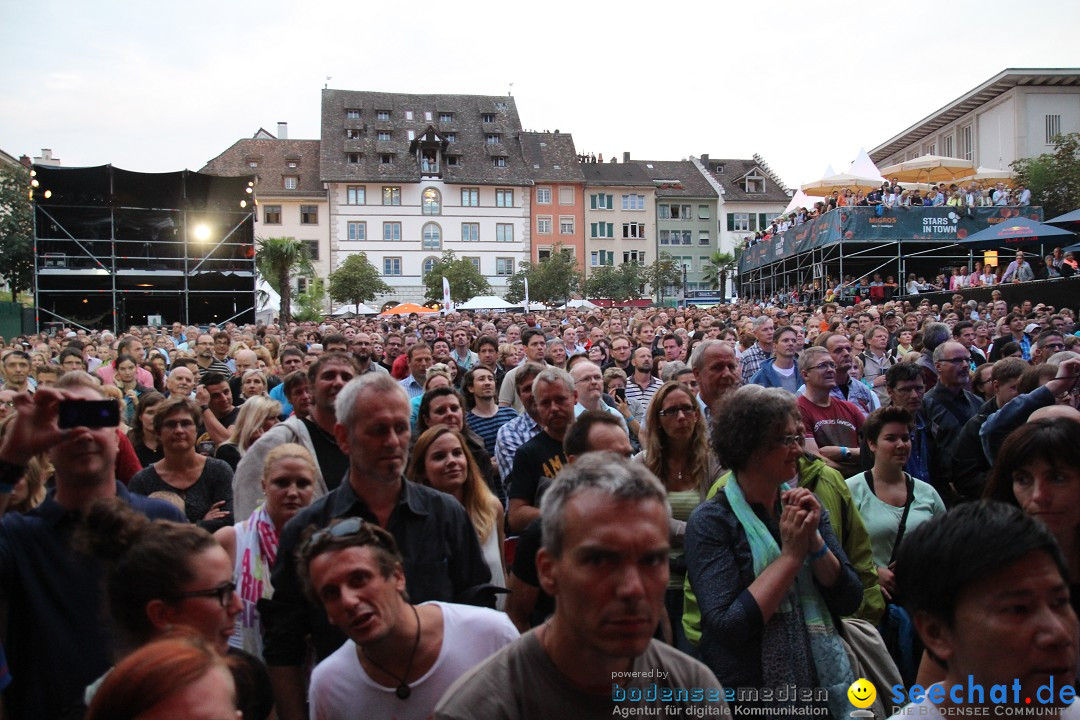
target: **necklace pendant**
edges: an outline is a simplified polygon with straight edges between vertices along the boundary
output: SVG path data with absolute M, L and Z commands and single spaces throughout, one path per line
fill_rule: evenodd
M 408 699 L 411 694 L 411 689 L 408 684 L 402 683 L 396 689 L 396 693 L 397 697 L 403 700 Z

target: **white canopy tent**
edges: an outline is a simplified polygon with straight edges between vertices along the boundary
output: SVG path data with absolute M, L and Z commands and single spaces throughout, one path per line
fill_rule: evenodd
M 259 278 L 256 288 L 257 299 L 256 318 L 256 323 L 272 324 L 274 319 L 278 314 L 280 310 L 280 296 L 264 279 Z
M 496 296 L 477 296 L 464 303 L 459 304 L 455 306 L 455 310 L 504 310 L 519 307 L 521 305 L 515 305 L 504 300 Z
M 596 309 L 600 307 L 586 299 L 574 299 L 557 309 Z
M 379 311 L 372 308 L 363 303 L 359 303 L 358 305 L 354 304 L 343 305 L 332 313 L 332 317 L 351 317 L 357 315 L 376 315 Z

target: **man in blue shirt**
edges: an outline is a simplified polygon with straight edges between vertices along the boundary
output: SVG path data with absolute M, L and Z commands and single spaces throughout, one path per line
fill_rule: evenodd
M 83 371 L 65 373 L 54 388 L 41 388 L 35 395 L 21 394 L 14 397 L 17 414 L 0 443 L 0 512 L 7 506 L 13 488 L 34 456 L 46 451 L 55 469 L 55 488 L 40 506 L 25 515 L 9 513 L 0 524 L 0 584 L 9 604 L 8 625 L 5 637 L 13 681 L 6 693 L 8 710 L 12 718 L 53 718 L 82 697 L 85 687 L 103 674 L 112 664 L 112 641 L 101 621 L 103 604 L 100 565 L 74 553 L 68 541 L 82 514 L 96 501 L 116 497 L 151 518 L 187 522 L 181 511 L 167 503 L 131 494 L 115 479 L 118 431 L 116 426 L 59 428 L 58 413 L 61 401 L 100 401 L 104 398 L 97 381 Z

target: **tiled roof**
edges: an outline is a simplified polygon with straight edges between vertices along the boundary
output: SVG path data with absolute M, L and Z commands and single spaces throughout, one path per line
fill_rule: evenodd
M 571 133 L 521 132 L 520 139 L 524 160 L 535 182 L 553 182 L 580 183 L 584 182 L 584 176 L 577 158 L 577 154 Z
M 523 158 L 520 143 L 521 126 L 514 98 L 509 96 L 428 95 L 323 89 L 322 96 L 321 180 L 328 182 L 420 182 L 421 168 L 415 155 L 410 152 L 409 130 L 419 137 L 431 126 L 443 137 L 450 135 L 455 140 L 446 144 L 446 154 L 456 156 L 460 164 L 455 166 L 443 161 L 441 177 L 447 183 L 487 185 L 530 185 L 532 175 Z M 500 143 L 488 144 L 487 135 L 499 135 Z M 348 162 L 347 153 L 359 153 L 358 162 Z M 505 158 L 505 167 L 495 167 L 496 157 Z M 392 155 L 392 163 L 383 164 L 381 155 Z M 380 132 L 389 133 L 389 140 L 378 140 Z M 493 122 L 485 122 L 484 114 L 493 116 Z M 380 119 L 380 113 L 389 113 L 388 119 Z M 352 131 L 356 138 L 347 138 L 347 131 Z M 346 117 L 350 110 L 359 117 Z
M 216 175 L 233 176 L 254 174 L 258 177 L 257 190 L 260 197 L 326 195 L 319 174 L 319 140 L 240 139 L 218 156 L 207 163 L 199 172 Z M 299 186 L 294 190 L 285 190 L 283 176 L 297 176 Z M 289 163 L 296 163 L 296 168 L 289 167 Z M 251 166 L 252 161 L 256 163 L 256 167 Z
M 718 194 L 691 161 L 670 161 L 630 160 L 631 163 L 638 165 L 647 176 L 654 181 L 668 181 L 656 186 L 657 197 L 676 197 L 717 198 Z
M 582 163 L 580 166 L 585 178 L 586 185 L 595 186 L 641 186 L 654 187 L 654 181 L 635 163 L 609 163 Z
M 768 168 L 754 159 L 720 159 L 702 155 L 701 162 L 710 174 L 724 189 L 724 202 L 773 202 L 787 204 L 790 199 Z M 766 179 L 764 193 L 747 193 L 741 180 L 755 169 Z M 719 166 L 723 168 L 722 172 L 718 171 Z

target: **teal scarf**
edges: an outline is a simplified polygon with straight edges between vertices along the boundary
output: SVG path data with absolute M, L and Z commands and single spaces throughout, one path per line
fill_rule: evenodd
M 811 650 L 816 672 L 820 686 L 827 689 L 831 713 L 835 717 L 847 717 L 851 711 L 846 692 L 855 679 L 844 645 L 838 635 L 827 606 L 815 585 L 808 557 L 797 575 L 794 586 L 788 590 L 777 612 L 792 613 L 796 602 L 801 611 Z M 750 507 L 736 478 L 729 472 L 725 486 L 726 496 L 735 515 L 747 536 L 751 551 L 755 576 L 759 576 L 769 564 L 779 558 L 782 550 L 766 526 Z M 780 489 L 781 493 L 790 488 L 785 482 Z

